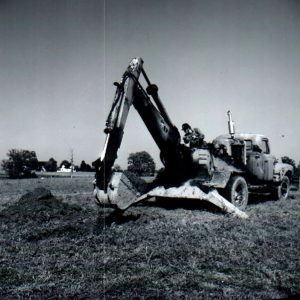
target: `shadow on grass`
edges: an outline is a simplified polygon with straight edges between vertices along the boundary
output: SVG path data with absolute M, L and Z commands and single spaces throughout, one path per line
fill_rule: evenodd
M 153 211 L 147 214 L 147 209 L 144 213 L 130 212 L 129 209 L 124 211 L 118 209 L 108 208 L 100 211 L 96 221 L 95 228 L 101 231 L 105 227 L 109 227 L 114 224 L 120 225 L 128 223 L 133 222 L 140 224 L 147 223 L 154 220 L 163 217 L 159 214 L 153 213 Z M 153 207 L 160 208 L 167 210 L 171 210 L 182 209 L 191 211 L 195 210 L 200 211 L 206 211 L 214 213 L 223 213 L 221 209 L 209 202 L 196 199 L 169 198 L 158 197 L 153 201 L 145 201 L 134 205 L 131 207 L 136 207 L 155 208 Z
M 255 205 L 260 203 L 271 202 L 275 202 L 280 201 L 273 198 L 275 197 L 268 193 L 262 194 L 256 194 L 254 193 L 249 195 L 248 205 Z M 295 193 L 293 192 L 289 195 L 288 199 L 295 199 Z
M 139 219 L 141 215 L 139 214 L 128 214 L 125 210 L 125 212 L 121 210 L 115 209 L 113 211 L 101 214 L 99 213 L 96 223 L 97 228 L 99 226 L 102 228 L 106 226 L 110 226 L 113 224 L 117 224 L 119 225 L 124 224 L 130 222 L 134 222 Z
M 226 214 L 220 208 L 213 204 L 205 200 L 182 198 L 177 198 L 158 197 L 154 198 L 151 198 L 151 200 L 146 201 L 135 204 L 131 207 L 159 208 L 161 208 L 170 211 L 178 209 L 181 209 L 189 211 L 201 211 L 221 215 Z M 97 230 L 102 229 L 105 227 L 109 227 L 113 224 L 120 225 L 128 223 L 133 222 L 140 224 L 147 223 L 153 220 L 160 218 L 161 216 L 154 214 L 152 210 L 150 214 L 146 211 L 143 213 L 134 213 L 127 211 L 129 210 L 124 211 L 116 209 L 111 211 L 111 209 L 108 211 L 102 211 L 98 216 L 96 223 Z M 249 194 L 248 206 L 254 206 L 260 203 L 269 202 L 273 202 L 277 201 L 273 199 L 270 194 Z M 292 194 L 291 198 L 295 197 Z
M 256 194 L 252 193 L 254 194 L 249 194 L 248 205 L 256 205 L 256 204 L 268 202 L 275 201 L 273 197 L 269 194 L 268 193 L 264 194 Z

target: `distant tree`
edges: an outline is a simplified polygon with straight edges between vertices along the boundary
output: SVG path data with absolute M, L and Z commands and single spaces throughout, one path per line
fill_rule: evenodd
M 297 168 L 294 169 L 295 173 L 294 172 L 294 176 L 299 178 L 300 176 L 300 161 L 297 167 Z
M 116 172 L 122 172 L 122 169 L 120 165 L 116 164 L 113 166 L 113 170 Z
M 131 153 L 128 158 L 128 166 L 127 170 L 134 173 L 139 176 L 150 176 L 154 175 L 155 171 L 155 163 L 153 159 L 149 153 L 145 151 L 140 151 L 142 152 Z
M 60 163 L 60 167 L 59 165 L 60 169 L 64 164 L 65 168 L 70 168 L 71 166 L 71 162 L 68 161 L 68 160 L 64 160 Z
M 89 172 L 93 172 L 94 170 L 92 166 L 90 164 L 86 164 L 86 171 Z
M 8 158 L 9 159 L 3 160 L 2 161 L 2 166 L 3 170 L 7 173 L 10 178 L 33 177 L 35 177 L 35 173 L 33 171 L 37 170 L 38 166 L 38 160 L 35 151 L 26 150 L 10 149 L 7 154 Z
M 86 170 L 87 172 L 91 172 L 95 171 L 93 167 L 89 164 L 86 164 Z
M 85 161 L 83 160 L 80 165 L 79 170 L 80 171 L 86 171 L 87 167 L 87 165 Z
M 294 169 L 296 169 L 296 165 L 295 161 L 287 156 L 283 156 L 282 158 L 281 156 L 281 159 L 283 163 L 287 163 L 293 166 Z
M 53 158 L 52 157 L 46 162 L 45 167 L 46 171 L 51 172 L 55 172 L 57 169 L 57 161 Z
M 87 172 L 91 172 L 95 170 L 91 167 L 92 166 L 88 164 L 83 160 L 80 165 L 79 170 L 80 171 Z

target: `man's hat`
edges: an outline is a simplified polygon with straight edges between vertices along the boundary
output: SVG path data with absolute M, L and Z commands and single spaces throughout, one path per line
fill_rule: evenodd
M 185 131 L 189 129 L 191 129 L 191 127 L 188 123 L 184 123 L 182 126 L 182 130 Z

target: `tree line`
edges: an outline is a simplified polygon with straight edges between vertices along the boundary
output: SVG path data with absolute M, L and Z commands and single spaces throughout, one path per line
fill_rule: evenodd
M 35 171 L 40 171 L 55 172 L 64 165 L 66 169 L 72 167 L 72 160 L 64 160 L 58 165 L 57 161 L 52 157 L 46 162 L 39 162 L 35 151 L 12 149 L 7 152 L 8 159 L 2 160 L 1 166 L 10 178 L 24 178 L 35 177 Z M 148 152 L 144 151 L 139 151 L 141 152 L 129 153 L 127 171 L 134 173 L 139 176 L 153 176 L 156 171 L 156 166 L 154 160 Z M 300 177 L 300 161 L 297 167 L 295 161 L 287 156 L 283 156 L 281 159 L 283 163 L 287 163 L 293 166 L 295 171 L 296 176 Z M 94 167 L 82 160 L 80 166 L 73 166 L 75 171 L 91 172 L 95 171 Z M 116 171 L 122 171 L 121 167 L 115 164 L 114 169 Z
M 66 169 L 72 166 L 72 162 L 68 160 L 64 160 L 59 164 L 52 156 L 48 161 L 44 162 L 39 161 L 35 151 L 25 150 L 21 149 L 10 149 L 7 154 L 8 159 L 3 159 L 1 163 L 1 167 L 7 174 L 11 178 L 27 178 L 36 177 L 35 172 L 40 171 L 55 172 L 64 165 Z M 73 166 L 76 171 L 94 172 L 94 168 L 83 160 L 79 166 Z
M 38 171 L 55 172 L 64 165 L 67 169 L 72 167 L 72 162 L 69 160 L 63 160 L 58 166 L 58 162 L 52 157 L 46 162 L 39 162 L 35 151 L 14 149 L 10 149 L 7 154 L 8 159 L 3 159 L 1 163 L 2 168 L 10 178 L 27 178 L 36 177 L 36 172 Z M 142 152 L 131 153 L 128 158 L 128 165 L 127 170 L 134 173 L 139 176 L 153 176 L 155 172 L 155 163 L 153 159 L 149 153 L 145 151 L 140 151 Z M 82 160 L 80 166 L 73 166 L 74 170 L 78 171 L 89 172 L 93 172 L 95 171 L 94 167 Z M 121 167 L 115 164 L 114 169 L 116 171 L 122 171 Z

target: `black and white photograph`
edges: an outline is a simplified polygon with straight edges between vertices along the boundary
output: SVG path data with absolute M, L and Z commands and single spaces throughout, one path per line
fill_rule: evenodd
M 0 0 L 0 299 L 185 299 L 300 299 L 300 4 L 297 0 Z

